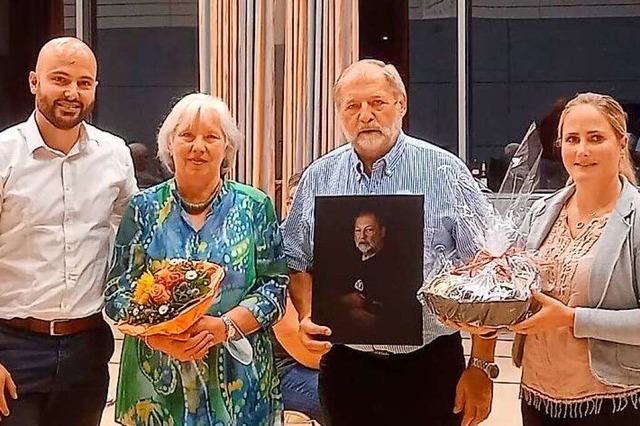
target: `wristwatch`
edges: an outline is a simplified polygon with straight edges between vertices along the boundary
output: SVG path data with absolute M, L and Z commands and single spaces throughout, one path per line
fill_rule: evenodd
M 219 318 L 221 318 L 225 326 L 225 332 L 227 337 L 226 340 L 228 341 L 234 338 L 236 334 L 236 326 L 234 322 L 230 318 L 225 315 L 223 315 Z
M 499 366 L 495 363 L 488 362 L 478 358 L 472 357 L 469 360 L 469 366 L 473 366 L 479 369 L 485 373 L 490 379 L 496 379 L 500 372 Z

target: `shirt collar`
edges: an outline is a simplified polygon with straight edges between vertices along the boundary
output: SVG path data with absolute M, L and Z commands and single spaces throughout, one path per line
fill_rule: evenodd
M 380 168 L 382 168 L 384 174 L 390 177 L 393 173 L 395 168 L 401 159 L 406 143 L 406 135 L 401 131 L 394 145 L 388 153 L 373 164 L 373 170 Z M 363 164 L 352 145 L 351 157 L 352 161 L 352 165 L 360 177 L 364 177 L 366 173 Z
M 41 148 L 46 149 L 52 152 L 57 152 L 45 144 L 35 118 L 35 110 L 27 120 L 24 129 L 27 146 L 31 154 Z M 79 139 L 69 152 L 69 156 L 74 155 L 85 149 L 88 141 L 94 141 L 98 143 L 97 139 L 93 133 L 93 130 L 88 127 L 85 122 L 81 122 L 80 135 Z

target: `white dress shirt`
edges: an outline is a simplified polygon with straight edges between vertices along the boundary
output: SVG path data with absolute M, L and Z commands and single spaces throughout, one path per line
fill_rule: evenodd
M 103 306 L 103 291 L 106 272 L 111 255 L 116 230 L 130 197 L 137 189 L 130 152 L 122 139 L 85 123 L 81 127 L 81 137 L 67 155 L 45 145 L 33 115 L 28 120 L 0 133 L 0 319 L 35 317 L 44 320 L 81 318 L 100 312 Z

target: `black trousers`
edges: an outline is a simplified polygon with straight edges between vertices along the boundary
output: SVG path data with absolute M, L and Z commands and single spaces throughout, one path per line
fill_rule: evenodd
M 600 413 L 582 418 L 576 419 L 552 418 L 544 412 L 537 409 L 523 402 L 521 407 L 523 422 L 523 426 L 620 426 L 640 426 L 640 407 L 634 407 L 630 402 L 625 409 L 617 413 L 613 413 L 613 404 L 609 401 L 604 401 Z
M 69 336 L 51 336 L 15 329 L 0 323 L 0 363 L 4 365 L 10 373 L 17 387 L 18 400 L 9 399 L 10 415 L 0 422 L 1 426 L 99 426 L 106 401 L 109 381 L 108 362 L 114 352 L 114 340 L 109 326 L 105 323 L 103 327 Z
M 462 416 L 453 414 L 456 386 L 465 366 L 460 334 L 449 336 L 442 336 L 418 351 L 408 354 L 381 356 L 357 351 L 342 345 L 336 345 L 321 359 L 319 382 L 320 398 L 325 414 L 326 425 L 341 426 L 418 424 L 444 426 L 460 426 Z

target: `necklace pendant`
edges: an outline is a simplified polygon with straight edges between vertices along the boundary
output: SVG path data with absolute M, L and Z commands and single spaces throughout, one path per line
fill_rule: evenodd
M 584 223 L 583 221 L 577 221 L 575 225 L 576 229 L 580 230 L 581 229 L 583 228 L 585 224 Z

